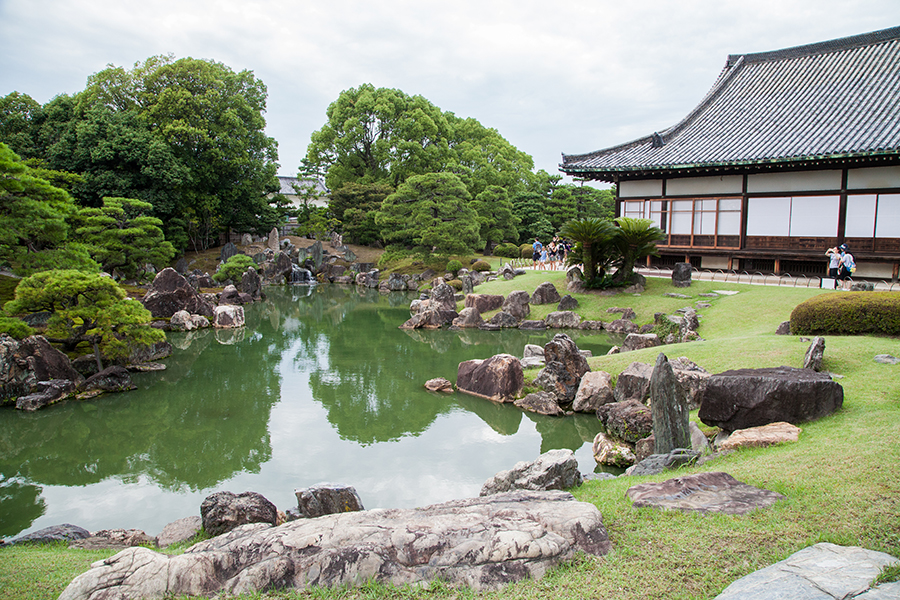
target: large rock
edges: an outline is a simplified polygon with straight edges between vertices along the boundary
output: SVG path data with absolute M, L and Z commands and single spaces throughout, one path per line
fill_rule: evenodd
M 576 313 L 569 311 L 554 311 L 549 314 L 545 320 L 547 327 L 557 329 L 578 329 L 581 322 L 581 317 Z
M 514 356 L 507 354 L 500 354 L 484 360 L 475 360 L 465 361 L 459 364 L 457 376 L 457 389 L 461 392 L 499 402 L 512 402 L 521 394 L 524 384 L 524 376 L 520 361 Z
M 595 437 L 592 444 L 592 452 L 595 462 L 603 465 L 623 468 L 634 464 L 636 459 L 634 451 L 630 446 L 619 441 L 600 431 Z
M 581 484 L 582 480 L 577 461 L 572 450 L 566 449 L 556 449 L 543 453 L 534 461 L 523 461 L 516 463 L 512 469 L 499 472 L 485 482 L 479 496 L 484 496 L 517 490 L 564 490 Z
M 611 333 L 618 334 L 625 334 L 625 335 L 638 332 L 639 326 L 627 319 L 617 319 L 604 324 L 604 328 Z
M 239 328 L 245 325 L 244 307 L 237 305 L 221 305 L 214 308 L 213 326 L 217 328 Z
M 128 547 L 154 545 L 156 544 L 156 539 L 151 537 L 141 530 L 135 529 L 120 529 L 101 530 L 91 533 L 90 537 L 69 543 L 69 548 L 74 548 L 92 550 L 107 549 L 121 550 Z
M 262 280 L 257 270 L 253 267 L 249 267 L 242 275 L 239 287 L 240 292 L 247 294 L 255 301 L 259 300 L 262 296 Z
M 476 308 L 470 307 L 462 309 L 457 318 L 456 317 L 452 322 L 453 327 L 467 328 L 478 328 L 483 326 L 484 322 L 480 314 Z
M 277 227 L 273 227 L 269 234 L 267 239 L 266 246 L 269 250 L 276 251 L 280 248 L 280 238 L 279 233 Z
M 816 336 L 812 341 L 806 352 L 804 362 L 804 368 L 813 370 L 814 371 L 821 371 L 821 364 L 824 357 L 825 346 L 825 342 L 824 338 Z
M 60 596 L 60 600 L 95 600 L 101 597 L 125 600 L 187 595 L 194 596 L 233 595 L 278 589 L 351 586 L 373 581 L 394 585 L 416 584 L 438 579 L 453 585 L 489 590 L 514 581 L 543 576 L 550 567 L 572 559 L 578 551 L 594 555 L 605 555 L 612 547 L 596 506 L 578 501 L 563 491 L 521 491 L 454 501 L 417 509 L 386 509 L 329 515 L 314 519 L 302 519 L 274 527 L 259 524 L 245 526 L 226 535 L 197 544 L 181 555 L 167 556 L 145 548 L 129 549 L 94 565 L 91 570 L 77 577 Z
M 718 450 L 732 450 L 743 447 L 762 447 L 782 443 L 798 442 L 801 428 L 784 422 L 779 422 L 757 427 L 737 430 L 717 441 Z
M 48 381 L 41 381 L 37 382 L 35 391 L 27 395 L 21 396 L 16 399 L 16 408 L 27 412 L 32 412 L 65 399 L 72 395 L 75 391 L 75 385 L 73 381 L 65 379 L 52 379 Z
M 603 371 L 591 371 L 583 375 L 573 401 L 572 411 L 580 412 L 596 413 L 597 409 L 601 406 L 615 401 L 611 375 Z
M 504 297 L 501 295 L 481 294 L 466 294 L 463 305 L 467 308 L 471 307 L 477 309 L 479 313 L 483 314 L 500 308 L 503 305 Z
M 544 346 L 544 359 L 546 365 L 535 379 L 535 385 L 547 392 L 555 394 L 560 404 L 567 405 L 572 403 L 579 386 L 582 376 L 590 370 L 585 358 L 580 352 L 575 343 L 566 334 L 556 334 L 553 339 Z
M 652 434 L 653 428 L 652 415 L 650 409 L 637 400 L 629 400 L 605 404 L 598 409 L 597 415 L 603 425 L 611 435 L 629 443 L 634 443 Z
M 650 395 L 652 419 L 656 453 L 667 453 L 677 448 L 688 448 L 691 444 L 689 429 L 689 410 L 685 396 L 672 368 L 664 354 L 659 353 L 650 382 Z
M 433 288 L 431 296 L 432 307 L 438 310 L 452 311 L 456 311 L 456 307 L 455 290 L 449 285 L 445 283 L 440 283 Z
M 637 350 L 659 346 L 661 343 L 657 334 L 651 333 L 644 334 L 636 333 L 629 333 L 626 337 L 621 347 L 621 351 L 624 352 Z
M 651 454 L 642 459 L 636 464 L 626 470 L 625 474 L 631 476 L 638 476 L 653 475 L 661 473 L 666 470 L 675 469 L 685 465 L 693 464 L 700 458 L 700 452 L 685 448 L 677 448 L 663 454 Z M 637 451 L 638 445 L 635 446 Z
M 514 400 L 515 405 L 523 410 L 547 416 L 562 416 L 566 414 L 564 410 L 559 406 L 556 395 L 544 391 L 528 394 L 523 398 Z
M 195 515 L 187 517 L 184 517 L 166 525 L 157 538 L 157 543 L 160 548 L 165 548 L 171 545 L 189 540 L 199 532 L 202 527 L 202 517 Z
M 502 305 L 502 311 L 513 316 L 518 320 L 522 320 L 530 314 L 530 298 L 527 292 L 522 290 L 518 290 L 510 293 L 505 299 Z
M 157 319 L 169 319 L 178 311 L 184 310 L 192 314 L 197 314 L 213 318 L 213 304 L 201 296 L 188 282 L 184 277 L 171 268 L 165 268 L 157 274 L 147 292 L 141 301 L 145 308 Z
M 277 520 L 277 510 L 274 504 L 261 495 L 255 492 L 245 492 L 237 495 L 227 491 L 212 493 L 201 504 L 200 511 L 204 529 L 210 536 L 217 536 L 228 532 L 241 525 L 252 523 L 267 523 L 275 526 Z
M 635 400 L 642 402 L 649 398 L 649 386 L 650 380 L 653 370 L 653 366 L 644 363 L 636 362 L 632 362 L 627 368 L 618 375 L 614 392 L 616 401 L 620 402 L 628 400 Z
M 429 306 L 427 309 L 414 315 L 408 320 L 399 326 L 400 329 L 438 329 L 453 322 L 459 315 L 456 311 L 448 310 L 435 310 Z
M 536 305 L 558 303 L 561 299 L 560 295 L 553 284 L 549 282 L 544 282 L 537 287 L 530 298 L 530 303 Z
M 90 537 L 90 532 L 80 527 L 69 524 L 62 524 L 45 528 L 17 538 L 7 544 L 18 544 L 29 543 L 33 544 L 54 543 L 63 541 L 69 542 Z
M 742 483 L 727 473 L 717 472 L 710 472 L 671 479 L 657 483 L 646 483 L 633 486 L 626 491 L 626 495 L 633 503 L 633 507 L 649 507 L 667 510 L 678 510 L 705 513 L 714 512 L 735 515 L 743 514 L 759 508 L 766 508 L 785 497 L 781 494 Z
M 300 515 L 306 518 L 313 518 L 325 515 L 364 510 L 363 503 L 354 487 L 340 484 L 322 483 L 313 486 L 295 491 Z
M 48 382 L 54 380 L 66 380 L 72 382 L 72 388 L 83 381 L 82 375 L 75 370 L 68 356 L 55 348 L 42 336 L 30 336 L 20 341 L 0 333 L 0 406 L 6 401 L 12 401 L 19 397 L 45 391 L 46 386 L 39 386 L 39 382 Z
M 692 271 L 690 263 L 679 262 L 674 265 L 671 277 L 671 282 L 674 287 L 681 288 L 690 287 Z
M 501 311 L 493 316 L 488 322 L 491 325 L 503 328 L 513 328 L 518 327 L 519 323 L 515 316 L 514 316 L 509 313 Z
M 843 388 L 826 374 L 813 371 L 782 366 L 776 368 L 731 370 L 709 377 L 704 391 L 698 416 L 703 423 L 731 431 L 782 421 L 795 424 L 811 421 L 828 415 L 841 408 L 843 401 Z
M 557 311 L 572 311 L 579 307 L 580 305 L 577 299 L 572 296 L 568 294 L 561 298 L 559 302 L 557 307 Z
M 92 391 L 113 392 L 120 392 L 133 390 L 137 387 L 133 382 L 129 371 L 124 367 L 116 365 L 112 365 L 85 380 L 83 384 L 79 387 L 79 391 L 84 392 Z
M 784 560 L 754 572 L 731 583 L 715 600 L 833 600 L 837 599 L 872 600 L 884 600 L 900 598 L 900 581 L 884 583 L 873 589 L 870 585 L 885 567 L 900 563 L 897 558 L 888 554 L 859 547 L 839 546 L 825 541 L 796 552 Z

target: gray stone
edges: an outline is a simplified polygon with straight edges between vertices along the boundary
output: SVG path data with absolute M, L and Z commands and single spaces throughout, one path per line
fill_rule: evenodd
M 451 382 L 444 378 L 434 378 L 427 381 L 423 386 L 429 391 L 436 392 L 453 393 L 453 386 Z
M 239 287 L 240 292 L 247 294 L 251 297 L 253 301 L 259 300 L 262 296 L 262 280 L 257 270 L 253 267 L 249 267 L 242 275 Z
M 644 458 L 639 462 L 626 470 L 626 475 L 631 476 L 638 476 L 653 475 L 661 473 L 667 470 L 676 469 L 682 466 L 693 464 L 699 459 L 701 453 L 685 448 L 677 448 L 663 454 L 652 454 Z
M 665 454 L 676 448 L 685 448 L 690 447 L 689 418 L 689 412 L 685 396 L 672 368 L 664 354 L 660 353 L 657 358 L 656 362 L 650 381 L 650 396 L 653 430 L 655 441 L 655 454 Z
M 547 416 L 562 416 L 566 414 L 564 410 L 558 404 L 556 395 L 548 392 L 541 391 L 541 392 L 527 394 L 524 398 L 516 399 L 514 405 L 523 410 Z
M 626 307 L 625 308 L 619 307 L 611 307 L 606 309 L 606 312 L 611 314 L 614 313 L 621 313 L 622 319 L 631 320 L 637 317 L 635 312 L 632 308 Z
M 885 583 L 875 588 L 869 586 L 884 567 L 898 564 L 898 559 L 888 554 L 858 547 L 839 546 L 831 543 L 822 542 L 796 552 L 784 560 L 754 572 L 731 583 L 715 600 L 840 600 L 852 598 L 856 600 L 884 600 L 900 598 L 900 582 Z
M 539 331 L 546 330 L 546 322 L 542 320 L 524 320 L 519 323 L 519 329 L 526 330 L 535 330 Z
M 702 398 L 698 416 L 703 423 L 730 431 L 784 421 L 795 425 L 827 416 L 840 408 L 843 403 L 843 388 L 826 374 L 813 371 L 782 366 L 777 368 L 732 370 L 709 377 Z
M 200 530 L 202 526 L 202 520 L 200 516 L 195 515 L 187 517 L 184 517 L 166 525 L 157 538 L 157 543 L 160 548 L 165 548 L 171 545 L 187 541 L 194 537 Z
M 643 334 L 637 333 L 631 333 L 626 336 L 621 347 L 621 352 L 631 351 L 655 347 L 661 345 L 658 335 L 654 333 Z
M 538 345 L 534 344 L 526 344 L 523 353 L 523 358 L 536 357 L 540 357 L 543 361 L 544 355 L 544 350 L 543 346 Z
M 577 299 L 568 294 L 561 298 L 557 307 L 557 311 L 571 311 L 579 307 L 579 303 Z
M 216 328 L 239 328 L 245 326 L 244 310 L 242 306 L 236 305 L 222 305 L 214 308 L 213 325 Z
M 80 527 L 69 524 L 62 524 L 44 528 L 17 538 L 8 543 L 9 545 L 27 543 L 39 544 L 44 543 L 53 543 L 63 541 L 69 542 L 90 537 L 90 532 Z
M 616 401 L 611 381 L 611 375 L 603 371 L 591 371 L 583 375 L 580 382 L 573 401 L 572 411 L 595 413 L 600 406 Z
M 16 399 L 15 405 L 17 409 L 28 412 L 32 412 L 58 402 L 67 398 L 75 392 L 75 383 L 67 379 L 53 379 L 46 381 L 40 381 L 35 383 L 35 391 L 27 395 L 21 396 Z
M 530 303 L 537 305 L 557 303 L 561 300 L 560 296 L 554 285 L 549 282 L 543 282 L 535 290 L 530 299 Z
M 524 461 L 516 463 L 512 469 L 500 472 L 485 482 L 479 496 L 484 496 L 517 490 L 565 490 L 581 484 L 583 480 L 573 451 L 568 449 L 556 449 L 541 454 L 536 460 L 528 462 Z
M 790 335 L 790 321 L 788 320 L 780 323 L 775 331 L 776 335 Z
M 592 452 L 595 462 L 608 466 L 613 466 L 621 468 L 628 467 L 634 464 L 636 459 L 634 450 L 630 446 L 611 437 L 600 431 L 595 437 L 592 444 Z
M 824 356 L 825 346 L 825 342 L 824 338 L 817 336 L 812 341 L 806 352 L 804 360 L 804 369 L 810 369 L 817 372 L 821 371 L 821 364 Z
M 739 515 L 761 508 L 766 508 L 785 497 L 781 494 L 742 483 L 727 473 L 717 472 L 710 472 L 676 478 L 657 483 L 646 483 L 633 486 L 626 491 L 626 495 L 633 503 L 633 507 L 648 507 L 666 510 L 679 510 L 688 512 L 719 513 Z
M 457 376 L 457 389 L 461 392 L 499 402 L 513 402 L 520 394 L 524 385 L 524 376 L 520 361 L 515 357 L 508 354 L 500 354 L 485 360 L 475 360 L 465 361 L 459 364 Z
M 476 308 L 469 307 L 471 308 L 465 308 L 458 314 L 460 315 L 451 322 L 454 327 L 467 328 L 478 328 L 482 326 L 484 322 L 480 314 Z
M 252 523 L 264 523 L 275 525 L 277 521 L 277 509 L 273 504 L 260 494 L 253 492 L 245 492 L 237 495 L 227 491 L 212 493 L 201 504 L 200 511 L 204 529 L 210 536 L 217 536 L 228 532 L 241 525 Z
M 310 487 L 294 491 L 298 504 L 298 509 L 301 516 L 305 518 L 314 518 L 329 514 L 334 514 L 364 510 L 363 503 L 354 487 L 345 485 L 328 483 L 321 483 Z
M 890 365 L 900 364 L 900 358 L 898 358 L 888 354 L 881 354 L 874 357 L 874 362 L 882 364 L 892 364 Z
M 234 243 L 228 242 L 222 248 L 220 254 L 219 261 L 226 262 L 230 258 L 240 253 L 240 252 Z
M 119 365 L 112 365 L 101 371 L 93 375 L 84 381 L 79 387 L 79 392 L 99 391 L 108 392 L 122 392 L 136 389 L 129 372 L 126 368 Z
M 145 548 L 127 549 L 108 559 L 94 563 L 92 569 L 76 578 L 61 595 L 59 600 L 88 600 L 100 597 L 126 599 L 184 596 L 226 596 L 280 589 L 301 589 L 361 585 L 371 580 L 400 587 L 439 579 L 451 585 L 489 590 L 514 581 L 541 577 L 550 567 L 572 559 L 578 551 L 603 556 L 612 548 L 599 511 L 590 503 L 577 502 L 569 493 L 559 491 L 522 491 L 456 501 L 416 509 L 386 509 L 328 515 L 315 519 L 301 519 L 275 527 L 260 524 L 246 525 L 223 536 L 202 542 L 181 555 L 167 556 Z
M 266 247 L 273 251 L 278 251 L 280 244 L 279 233 L 277 227 L 273 227 L 268 236 Z
M 569 311 L 554 311 L 549 314 L 545 320 L 547 327 L 557 329 L 578 329 L 582 318 L 576 313 Z
M 616 402 L 602 405 L 597 411 L 597 416 L 608 433 L 619 439 L 629 443 L 634 443 L 652 434 L 653 428 L 651 409 L 635 399 L 621 402 Z
M 501 311 L 493 316 L 488 322 L 489 324 L 503 328 L 513 328 L 518 327 L 519 323 L 516 317 L 506 312 Z
M 870 291 L 875 291 L 875 284 L 871 282 L 855 282 L 851 284 L 850 289 L 851 292 Z
M 678 293 L 666 293 L 662 296 L 669 297 L 683 299 L 689 299 L 692 297 L 690 296 Z
M 672 284 L 675 287 L 681 288 L 690 287 L 691 283 L 691 264 L 683 262 L 679 262 L 674 265 L 671 278 Z
M 636 324 L 629 320 L 625 319 L 617 319 L 604 324 L 604 328 L 611 333 L 620 334 L 625 334 L 636 333 L 639 328 Z
M 112 529 L 92 532 L 90 537 L 70 542 L 69 548 L 85 549 L 90 550 L 110 549 L 119 550 L 137 546 L 156 545 L 156 540 L 145 533 L 144 531 L 135 529 Z
M 650 377 L 653 371 L 653 367 L 647 364 L 638 362 L 632 362 L 627 368 L 618 375 L 614 393 L 616 401 L 620 402 L 633 399 L 642 402 L 649 398 L 649 393 Z
M 464 304 L 465 307 L 472 307 L 477 309 L 479 313 L 483 314 L 498 309 L 503 305 L 504 297 L 501 295 L 479 294 L 470 294 L 465 295 Z
M 194 287 L 192 287 L 184 277 L 171 268 L 165 268 L 157 274 L 147 292 L 141 300 L 142 303 L 155 319 L 169 319 L 176 311 L 185 310 L 192 314 L 199 314 L 211 318 L 213 314 L 213 304 L 201 296 Z
M 518 320 L 522 320 L 530 314 L 530 298 L 527 292 L 521 290 L 517 290 L 512 292 L 507 296 L 502 305 L 503 312 L 509 313 Z

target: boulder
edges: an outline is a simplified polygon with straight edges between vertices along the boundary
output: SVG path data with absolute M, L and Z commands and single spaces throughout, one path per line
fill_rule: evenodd
M 582 477 L 573 451 L 568 449 L 556 449 L 541 454 L 536 460 L 528 462 L 524 461 L 516 463 L 512 469 L 499 472 L 485 482 L 479 496 L 484 496 L 517 490 L 564 490 L 582 484 Z
M 369 271 L 361 272 L 356 275 L 355 282 L 357 286 L 373 289 L 378 287 L 379 283 L 379 271 L 375 269 Z
M 676 448 L 664 454 L 651 454 L 627 469 L 625 474 L 629 476 L 638 476 L 653 475 L 661 473 L 667 470 L 676 469 L 682 466 L 695 463 L 700 458 L 700 452 L 695 451 L 685 448 Z
M 592 371 L 584 374 L 580 382 L 573 401 L 572 411 L 579 412 L 596 413 L 597 409 L 601 406 L 615 401 L 611 375 L 603 371 Z
M 504 263 L 498 271 L 498 276 L 503 277 L 504 280 L 512 280 L 518 274 L 514 268 L 512 267 L 510 263 Z
M 524 358 L 539 357 L 542 361 L 544 358 L 544 350 L 543 346 L 538 345 L 534 344 L 526 344 L 524 348 L 523 355 Z
M 711 453 L 712 451 L 709 441 L 705 435 L 694 422 L 689 422 L 690 445 L 690 449 L 698 456 Z M 653 434 L 644 438 L 635 443 L 635 454 L 638 462 L 642 461 L 650 456 L 655 454 L 655 439 Z M 686 449 L 675 449 L 667 455 L 659 455 L 662 456 L 669 456 L 673 458 L 673 464 L 683 464 L 678 454 L 683 454 Z
M 590 503 L 578 502 L 566 491 L 521 491 L 480 498 L 463 499 L 416 509 L 393 509 L 345 513 L 294 521 L 275 527 L 260 524 L 250 525 L 193 546 L 189 552 L 171 557 L 145 548 L 130 548 L 108 559 L 94 563 L 90 570 L 74 579 L 59 600 L 88 600 L 102 596 L 120 598 L 194 596 L 226 596 L 280 589 L 339 588 L 373 581 L 396 586 L 421 584 L 438 579 L 450 585 L 487 590 L 527 578 L 540 578 L 553 566 L 575 558 L 577 551 L 600 556 L 612 548 L 599 511 Z
M 215 307 L 214 311 L 213 326 L 217 328 L 239 328 L 245 325 L 244 311 L 242 306 L 236 305 L 224 305 Z
M 432 305 L 439 310 L 456 311 L 456 307 L 455 290 L 449 285 L 445 283 L 440 283 L 433 288 L 431 296 Z
M 586 321 L 582 321 L 580 325 L 579 324 L 579 329 L 586 330 L 591 330 L 595 331 L 604 329 L 604 322 L 597 320 L 588 320 Z
M 411 278 L 409 274 L 391 273 L 388 278 L 384 283 L 389 291 L 404 291 L 408 290 L 408 283 Z
M 690 287 L 691 283 L 691 264 L 683 262 L 679 262 L 674 265 L 671 277 L 672 285 L 678 288 L 683 288 Z
M 557 307 L 557 311 L 570 311 L 574 310 L 580 306 L 579 301 L 572 296 L 568 294 L 561 298 Z
M 165 548 L 171 545 L 187 541 L 194 537 L 200 530 L 202 526 L 202 520 L 200 516 L 192 515 L 194 516 L 184 517 L 166 525 L 157 538 L 157 545 L 161 548 Z
M 172 329 L 178 331 L 188 331 L 193 330 L 195 326 L 190 314 L 184 310 L 180 310 L 173 314 L 169 321 L 169 324 Z
M 900 364 L 900 358 L 895 357 L 889 354 L 879 354 L 874 357 L 874 362 L 881 364 L 888 364 L 893 365 Z
M 621 319 L 632 320 L 636 318 L 636 312 L 631 308 L 627 307 L 623 308 L 619 307 L 611 307 L 606 310 L 607 313 L 621 313 Z
M 634 450 L 630 446 L 615 439 L 600 431 L 595 437 L 592 444 L 592 452 L 595 462 L 602 465 L 619 467 L 621 468 L 628 467 L 634 464 L 636 459 Z
M 519 329 L 526 330 L 530 330 L 541 331 L 546 329 L 546 325 L 545 321 L 541 320 L 524 320 L 519 323 Z
M 243 303 L 240 293 L 235 285 L 227 285 L 219 295 L 218 301 L 218 305 L 242 305 Z
M 157 274 L 147 292 L 141 301 L 144 306 L 155 319 L 169 319 L 178 311 L 184 310 L 192 314 L 199 314 L 211 318 L 213 314 L 213 305 L 199 294 L 196 289 L 189 284 L 187 279 L 171 268 L 165 268 Z
M 531 393 L 514 401 L 515 406 L 526 411 L 547 416 L 564 416 L 566 413 L 558 404 L 556 395 L 551 393 L 542 391 L 542 392 Z
M 775 331 L 776 335 L 790 335 L 790 320 L 784 321 L 780 323 L 777 327 Z
M 156 545 L 156 539 L 151 537 L 141 530 L 133 529 L 111 529 L 109 530 L 102 530 L 91 533 L 90 537 L 70 542 L 69 548 L 73 548 L 91 550 L 110 549 L 119 550 L 126 548 L 138 546 Z
M 660 346 L 660 341 L 658 335 L 653 333 L 644 334 L 636 333 L 629 333 L 626 337 L 621 347 L 622 352 L 631 351 Z
M 545 304 L 558 303 L 561 299 L 560 295 L 553 284 L 549 282 L 544 282 L 539 285 L 531 296 L 530 301 L 531 304 L 540 305 Z
M 481 314 L 502 308 L 501 307 L 505 298 L 501 295 L 481 294 L 470 294 L 465 295 L 464 304 L 465 307 L 471 307 L 477 309 Z
M 314 518 L 329 514 L 334 514 L 364 510 L 362 502 L 354 487 L 345 485 L 328 483 L 321 483 L 310 487 L 294 491 L 298 504 L 298 509 L 301 516 L 305 518 Z
M 743 447 L 763 447 L 781 443 L 797 442 L 799 438 L 800 428 L 789 423 L 777 422 L 762 426 L 737 430 L 717 441 L 717 449 L 722 450 L 732 450 Z
M 778 599 L 827 600 L 842 598 L 861 600 L 882 600 L 900 598 L 900 581 L 888 582 L 872 588 L 872 583 L 885 568 L 892 565 L 896 567 L 899 562 L 897 558 L 885 553 L 858 547 L 839 546 L 828 542 L 821 542 L 796 552 L 784 560 L 749 574 L 731 583 L 714 600 Z
M 219 261 L 226 262 L 230 258 L 240 253 L 236 245 L 231 242 L 229 242 L 222 246 L 220 254 Z
M 628 400 L 623 402 L 616 402 L 603 405 L 597 410 L 597 415 L 607 432 L 617 438 L 629 443 L 635 443 L 640 439 L 648 437 L 652 432 L 652 415 L 650 409 L 637 400 Z
M 509 313 L 501 311 L 493 316 L 488 322 L 491 325 L 503 328 L 513 328 L 518 327 L 519 323 L 515 317 Z
M 463 328 L 478 328 L 483 326 L 484 322 L 480 314 L 476 308 L 464 308 L 452 322 L 452 326 Z
M 73 388 L 83 380 L 82 375 L 73 367 L 69 357 L 55 348 L 42 336 L 37 335 L 28 337 L 20 341 L 5 334 L 0 334 L 0 405 L 19 397 L 46 390 L 46 386 L 39 388 L 38 383 L 54 380 L 67 380 L 73 382 Z
M 507 354 L 500 354 L 484 360 L 472 360 L 459 363 L 457 377 L 457 388 L 460 392 L 488 399 L 497 402 L 511 402 L 521 394 L 524 384 L 524 376 L 520 361 L 514 356 Z
M 239 287 L 239 291 L 250 296 L 254 302 L 261 299 L 263 295 L 262 290 L 262 279 L 257 270 L 253 267 L 249 267 L 242 275 Z
M 17 538 L 7 543 L 10 545 L 28 543 L 34 544 L 53 543 L 64 541 L 69 542 L 90 537 L 90 532 L 80 527 L 69 524 L 62 524 L 44 528 Z
M 627 368 L 618 375 L 614 393 L 616 401 L 620 402 L 633 399 L 642 402 L 649 398 L 649 390 L 650 376 L 652 375 L 653 367 L 647 364 L 638 362 L 632 362 Z
M 503 312 L 510 314 L 518 320 L 522 320 L 530 314 L 530 298 L 526 291 L 518 290 L 510 293 L 505 299 L 502 305 Z
M 549 314 L 545 320 L 547 327 L 557 329 L 578 329 L 582 318 L 576 313 L 569 311 L 554 311 Z
M 686 398 L 672 368 L 664 354 L 660 353 L 657 358 L 650 382 L 650 398 L 653 427 L 653 432 L 655 439 L 655 453 L 660 454 L 667 453 L 677 448 L 689 448 L 691 443 L 689 428 L 689 411 Z
M 824 338 L 816 336 L 813 340 L 807 350 L 805 355 L 804 364 L 804 369 L 810 369 L 817 372 L 821 370 L 821 364 L 824 356 L 825 346 L 825 342 Z
M 453 384 L 448 380 L 444 378 L 434 378 L 427 381 L 424 385 L 425 389 L 429 391 L 451 393 L 453 392 Z
M 559 333 L 554 336 L 553 339 L 544 346 L 544 357 L 547 362 L 556 361 L 561 362 L 569 373 L 574 377 L 579 379 L 586 373 L 590 371 L 586 358 L 582 354 L 573 340 L 567 334 Z
M 544 346 L 544 356 L 545 366 L 534 380 L 534 384 L 545 391 L 556 395 L 558 403 L 562 405 L 567 405 L 573 402 L 582 376 L 590 370 L 585 357 L 579 351 L 574 342 L 566 334 L 556 334 L 553 339 Z
M 73 381 L 66 379 L 53 379 L 46 381 L 40 381 L 35 383 L 35 391 L 29 394 L 20 397 L 16 399 L 16 408 L 28 412 L 32 412 L 60 401 L 69 397 L 75 392 L 76 387 Z
M 698 416 L 703 423 L 731 431 L 782 421 L 797 424 L 818 419 L 837 411 L 843 405 L 843 388 L 826 374 L 813 371 L 782 366 L 774 368 L 732 370 L 709 377 L 702 398 Z
M 266 248 L 273 251 L 278 251 L 280 244 L 280 240 L 279 233 L 277 227 L 273 227 L 268 236 L 266 244 Z
M 626 334 L 635 333 L 640 329 L 637 325 L 631 321 L 626 319 L 617 319 L 604 324 L 604 328 L 611 333 L 618 334 Z
M 657 483 L 646 483 L 633 486 L 626 491 L 626 495 L 633 503 L 634 507 L 648 507 L 666 510 L 676 510 L 705 513 L 721 513 L 733 515 L 739 515 L 761 508 L 766 508 L 785 497 L 781 494 L 742 483 L 727 473 L 711 472 L 676 478 Z
M 116 365 L 112 365 L 85 380 L 78 388 L 80 392 L 98 391 L 109 392 L 120 392 L 133 390 L 137 387 L 133 382 L 129 371 L 124 367 Z
M 228 532 L 241 525 L 252 523 L 267 523 L 274 526 L 277 521 L 277 510 L 274 504 L 261 495 L 255 492 L 245 492 L 237 495 L 227 491 L 221 491 L 207 496 L 201 505 L 200 510 L 204 530 L 211 536 L 217 536 Z
M 399 326 L 400 329 L 438 329 L 450 323 L 459 316 L 455 311 L 437 310 L 430 308 L 414 315 L 408 320 Z

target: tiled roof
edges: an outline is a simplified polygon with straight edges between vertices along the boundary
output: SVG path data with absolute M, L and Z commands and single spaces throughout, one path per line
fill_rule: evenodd
M 323 195 L 328 191 L 320 180 L 306 179 L 300 179 L 296 177 L 278 176 L 280 187 L 279 193 L 286 195 L 296 195 L 297 192 L 292 185 L 296 184 L 302 188 L 315 187 L 320 194 Z
M 675 126 L 622 145 L 582 155 L 563 155 L 562 171 L 573 176 L 590 176 L 608 181 L 639 172 L 671 170 L 696 170 L 716 166 L 733 166 L 883 155 L 900 156 L 900 26 L 867 34 L 771 52 L 729 56 L 724 69 L 708 94 L 688 116 Z

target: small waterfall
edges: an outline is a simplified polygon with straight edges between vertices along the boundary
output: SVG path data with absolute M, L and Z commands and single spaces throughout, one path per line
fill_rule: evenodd
M 298 265 L 293 264 L 290 279 L 290 284 L 299 284 L 312 285 L 316 283 L 316 282 L 311 273 L 308 269 L 303 268 Z

